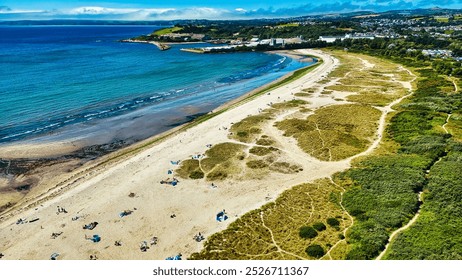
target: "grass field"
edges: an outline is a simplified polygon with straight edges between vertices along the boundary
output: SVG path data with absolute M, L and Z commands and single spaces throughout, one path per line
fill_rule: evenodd
M 282 193 L 276 200 L 242 216 L 223 231 L 215 234 L 208 239 L 203 250 L 192 255 L 190 259 L 374 259 L 385 247 L 392 232 L 408 223 L 421 206 L 421 214 L 416 223 L 393 239 L 384 259 L 460 259 L 462 255 L 462 205 L 460 196 L 462 180 L 459 170 L 462 170 L 462 98 L 453 91 L 449 92 L 448 81 L 443 77 L 436 75 L 430 69 L 414 70 L 422 76 L 414 84 L 417 88 L 413 97 L 394 107 L 396 111 L 389 114 L 386 119 L 389 123 L 379 146 L 372 154 L 353 160 L 351 169 L 334 176 L 333 180 L 323 179 L 295 186 Z M 280 173 L 297 171 L 297 165 L 280 160 L 279 156 L 284 153 L 283 147 L 278 146 L 280 139 L 267 136 L 268 125 L 273 124 L 284 133 L 285 137 L 293 137 L 305 152 L 322 160 L 337 160 L 346 158 L 365 150 L 373 139 L 381 112 L 373 106 L 382 106 L 408 93 L 402 83 L 410 83 L 413 77 L 408 71 L 396 64 L 368 56 L 339 52 L 334 52 L 343 64 L 331 74 L 338 79 L 338 84 L 328 87 L 327 91 L 346 91 L 354 93 L 347 99 L 355 104 L 331 105 L 312 110 L 303 117 L 302 111 L 307 104 L 283 104 L 234 126 L 233 132 L 249 131 L 235 139 L 247 145 L 244 171 L 262 175 L 276 168 Z M 275 123 L 281 110 L 300 113 L 284 119 Z M 418 199 L 419 191 L 424 191 L 422 207 Z M 194 170 L 197 165 L 191 162 L 190 170 Z M 354 217 L 353 225 L 348 214 Z M 315 92 L 303 91 L 311 95 Z
M 343 228 L 350 226 L 350 221 L 340 206 L 338 200 L 341 190 L 327 179 L 307 184 L 298 185 L 285 192 L 273 202 L 267 204 L 244 215 L 234 222 L 225 230 L 215 234 L 208 239 L 203 250 L 192 255 L 189 259 L 279 259 L 283 260 L 292 259 L 315 259 L 322 258 L 327 251 L 336 243 L 344 238 L 342 234 Z M 320 257 L 314 257 L 307 254 L 306 249 L 313 245 L 318 245 L 325 251 Z M 307 236 L 302 234 L 302 228 L 311 228 L 311 235 Z
M 367 56 L 336 51 L 334 53 L 343 63 L 329 75 L 338 79 L 336 84 L 325 87 L 320 93 L 326 95 L 338 92 L 351 92 L 351 95 L 347 95 L 346 100 L 356 104 L 336 105 L 319 109 L 305 119 L 296 118 L 283 120 L 275 125 L 283 131 L 285 136 L 294 137 L 302 149 L 310 155 L 322 160 L 341 160 L 359 153 L 367 148 L 374 136 L 381 112 L 372 106 L 384 106 L 408 93 L 408 89 L 404 87 L 403 83 L 410 82 L 413 78 L 410 73 L 399 65 L 376 58 Z
M 299 146 L 307 153 L 319 159 L 328 161 L 345 159 L 358 153 L 366 149 L 376 130 L 378 120 L 380 116 L 380 111 L 369 106 L 354 104 L 330 106 L 316 110 L 314 114 L 309 116 L 305 119 L 288 119 L 277 123 L 276 126 L 283 131 L 285 136 L 297 139 Z
M 180 31 L 184 28 L 180 27 L 172 27 L 168 28 L 165 28 L 158 30 L 153 33 L 153 35 L 158 36 L 160 36 L 172 33 L 179 31 Z

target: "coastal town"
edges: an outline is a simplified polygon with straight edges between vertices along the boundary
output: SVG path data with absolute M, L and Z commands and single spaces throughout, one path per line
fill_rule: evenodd
M 332 46 L 345 46 L 357 44 L 365 45 L 368 41 L 388 43 L 383 48 L 399 48 L 401 52 L 420 54 L 424 57 L 448 59 L 458 61 L 462 61 L 462 54 L 460 40 L 462 32 L 462 13 L 458 10 L 440 10 L 435 8 L 431 14 L 417 14 L 404 12 L 395 14 L 366 14 L 337 17 L 310 17 L 289 19 L 282 22 L 277 20 L 271 24 L 266 21 L 251 28 L 245 24 L 229 26 L 226 22 L 198 22 L 176 23 L 175 26 L 162 29 L 145 36 L 124 40 L 124 42 L 132 42 L 151 43 L 157 45 L 160 50 L 169 50 L 170 44 L 209 43 L 216 46 L 193 46 L 189 45 L 180 50 L 197 53 L 217 53 L 241 51 L 260 51 Z

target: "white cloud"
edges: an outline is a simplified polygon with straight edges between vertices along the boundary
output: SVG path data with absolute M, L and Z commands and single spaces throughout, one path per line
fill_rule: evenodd
M 66 10 L 52 10 L 48 11 L 32 10 L 15 10 L 5 6 L 0 6 L 0 20 L 37 19 L 80 19 L 103 20 L 165 20 L 188 19 L 241 19 L 285 17 L 318 14 L 329 12 L 347 12 L 361 10 L 369 10 L 382 11 L 400 8 L 415 8 L 424 6 L 430 4 L 425 4 L 413 5 L 413 0 L 355 0 L 349 1 L 338 0 L 329 3 L 309 4 L 287 8 L 262 8 L 254 10 L 247 10 L 240 7 L 228 10 L 224 9 L 204 7 L 175 9 L 177 8 L 153 9 L 116 8 L 92 6 L 82 7 Z M 443 7 L 461 4 L 462 0 L 424 0 L 432 3 L 437 2 L 441 2 Z
M 157 13 L 159 14 L 170 11 L 175 9 L 120 9 L 101 7 L 81 7 L 70 10 L 62 12 L 63 14 L 67 14 L 90 15 L 96 15 L 115 14 L 120 15 L 124 14 L 139 13 L 145 14 L 150 13 Z

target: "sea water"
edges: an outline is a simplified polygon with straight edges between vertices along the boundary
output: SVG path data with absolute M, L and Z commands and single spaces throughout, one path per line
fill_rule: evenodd
M 0 26 L 0 144 L 26 140 L 53 140 L 67 138 L 83 138 L 91 136 L 101 142 L 129 139 L 138 140 L 163 131 L 213 109 L 224 103 L 307 64 L 285 57 L 256 52 L 219 54 L 199 54 L 184 52 L 179 49 L 206 45 L 173 45 L 169 51 L 160 51 L 152 44 L 121 43 L 119 40 L 150 33 L 161 27 L 151 26 Z

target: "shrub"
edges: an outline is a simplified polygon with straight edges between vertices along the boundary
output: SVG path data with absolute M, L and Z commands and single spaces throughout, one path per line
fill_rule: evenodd
M 210 180 L 223 180 L 223 179 L 227 178 L 228 174 L 226 172 L 219 170 L 214 170 L 207 175 L 207 179 Z
M 324 249 L 319 245 L 318 244 L 314 244 L 309 246 L 308 246 L 305 251 L 309 256 L 313 257 L 318 258 L 322 257 L 325 253 Z
M 191 175 L 190 173 L 189 178 L 194 179 L 200 179 L 204 178 L 204 173 L 201 171 L 196 171 L 198 170 L 191 172 Z
M 313 228 L 317 230 L 318 231 L 322 231 L 326 229 L 326 228 L 325 224 L 321 222 L 316 222 L 318 223 L 313 224 Z
M 237 134 L 238 137 L 247 137 L 248 136 L 248 132 L 244 131 L 238 131 Z
M 269 148 L 262 147 L 256 146 L 258 147 L 252 147 L 249 151 L 249 153 L 260 156 L 263 156 L 268 154 L 272 152 L 273 151 Z
M 254 169 L 259 169 L 268 167 L 268 164 L 262 160 L 252 160 L 246 163 L 246 164 L 249 168 Z
M 337 227 L 341 224 L 340 223 L 336 218 L 328 218 L 327 221 L 328 224 L 333 227 Z
M 318 234 L 316 230 L 312 227 L 308 226 L 302 226 L 299 231 L 299 235 L 300 237 L 305 239 L 309 238 L 313 238 L 317 236 Z

